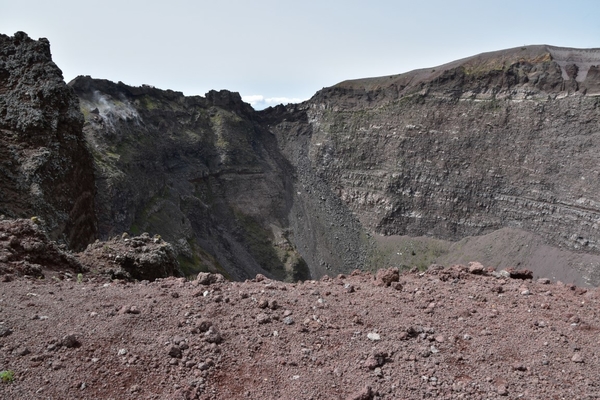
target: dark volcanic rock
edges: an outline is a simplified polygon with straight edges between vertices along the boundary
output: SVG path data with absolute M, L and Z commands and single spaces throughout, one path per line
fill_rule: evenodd
M 88 246 L 86 250 L 78 255 L 82 264 L 86 266 L 93 272 L 108 273 L 112 278 L 146 280 L 152 281 L 159 278 L 182 275 L 173 247 L 158 236 L 152 237 L 146 233 L 132 238 L 127 235 L 116 237 L 108 241 L 98 241 Z
M 104 239 L 126 231 L 136 235 L 144 231 L 159 235 L 174 245 L 181 267 L 187 275 L 201 271 L 218 272 L 229 278 L 239 280 L 252 277 L 259 273 L 282 280 L 309 279 L 311 274 L 296 245 L 290 238 L 298 233 L 289 231 L 288 218 L 294 195 L 293 169 L 281 154 L 274 136 L 254 120 L 256 113 L 237 93 L 211 91 L 205 97 L 187 97 L 178 92 L 159 90 L 148 86 L 136 87 L 83 77 L 79 77 L 70 83 L 80 98 L 82 110 L 86 119 L 84 131 L 94 155 L 98 192 L 96 200 L 100 237 Z
M 46 39 L 32 40 L 24 32 L 17 32 L 14 37 L 0 36 L 0 213 L 12 218 L 38 216 L 52 240 L 65 241 L 72 249 L 81 249 L 95 238 L 94 195 L 94 182 L 91 156 L 86 147 L 82 131 L 83 120 L 74 91 L 64 83 L 60 69 L 52 62 L 49 43 Z
M 42 277 L 44 270 L 69 270 L 75 272 L 83 272 L 82 266 L 75 257 L 59 248 L 55 242 L 51 242 L 39 226 L 32 220 L 19 219 L 15 220 L 3 219 L 0 223 L 0 274 L 7 274 L 26 275 Z
M 533 274 L 532 271 L 526 269 L 520 270 L 519 270 L 512 267 L 505 270 L 509 273 L 509 274 L 511 278 L 516 279 L 528 280 L 533 278 Z

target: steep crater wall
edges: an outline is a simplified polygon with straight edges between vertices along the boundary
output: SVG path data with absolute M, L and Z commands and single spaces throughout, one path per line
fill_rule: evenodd
M 294 142 L 289 146 L 305 153 L 311 168 L 339 197 L 369 231 L 387 235 L 426 236 L 456 241 L 468 236 L 483 235 L 505 227 L 521 229 L 538 234 L 553 245 L 578 252 L 600 254 L 600 165 L 597 160 L 600 149 L 600 106 L 598 70 L 600 52 L 536 46 L 481 55 L 429 70 L 422 70 L 402 75 L 345 82 L 319 92 L 298 111 L 298 107 L 288 107 L 287 114 L 305 113 L 311 137 L 303 138 L 287 133 L 284 121 L 275 130 L 282 139 Z
M 331 255 L 339 244 L 348 242 L 345 235 L 335 240 L 330 230 L 311 223 L 314 212 L 306 207 L 297 181 L 295 169 L 281 153 L 274 135 L 266 129 L 250 106 L 242 102 L 239 94 L 226 91 L 211 91 L 204 97 L 187 97 L 178 92 L 158 90 L 149 86 L 137 87 L 79 76 L 69 84 L 79 96 L 85 120 L 84 132 L 94 157 L 97 191 L 96 202 L 100 236 L 104 239 L 125 232 L 159 234 L 174 245 L 182 268 L 189 274 L 199 270 L 220 272 L 232 279 L 250 278 L 258 273 L 284 280 L 299 280 L 322 275 L 330 264 L 345 271 L 358 268 L 359 257 Z M 345 244 L 352 254 L 358 254 L 357 246 Z M 351 212 L 338 201 L 339 205 L 349 217 Z M 346 264 L 337 260 L 345 257 Z

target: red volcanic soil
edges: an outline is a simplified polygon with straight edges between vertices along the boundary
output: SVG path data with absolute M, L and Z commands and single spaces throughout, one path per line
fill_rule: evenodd
M 196 281 L 173 277 L 152 282 L 128 283 L 85 274 L 81 277 L 60 274 L 44 279 L 5 276 L 0 285 L 0 370 L 14 372 L 13 382 L 0 382 L 1 399 L 493 399 L 497 398 L 554 399 L 590 399 L 599 397 L 600 356 L 597 291 L 562 284 L 516 279 L 492 273 L 475 265 L 444 268 L 433 266 L 427 271 L 397 274 L 397 270 L 380 271 L 379 279 L 364 273 L 293 284 L 268 280 L 261 276 L 246 282 L 226 282 L 218 275 L 201 274 Z

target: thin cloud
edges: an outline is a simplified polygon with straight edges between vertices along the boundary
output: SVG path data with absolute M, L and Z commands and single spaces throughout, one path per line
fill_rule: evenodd
M 282 97 L 268 97 L 266 98 L 262 95 L 248 95 L 246 96 L 242 96 L 243 101 L 249 103 L 253 108 L 257 110 L 267 108 L 267 107 L 282 104 L 298 103 L 302 102 L 307 99 L 294 98 Z

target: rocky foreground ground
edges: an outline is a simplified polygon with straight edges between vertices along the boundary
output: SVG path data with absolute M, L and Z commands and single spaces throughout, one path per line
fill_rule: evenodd
M 134 283 L 89 273 L 79 275 L 65 271 L 45 274 L 45 279 L 4 275 L 0 287 L 0 369 L 4 378 L 0 385 L 0 399 L 428 399 L 595 399 L 600 397 L 600 364 L 598 312 L 599 292 L 545 280 L 515 279 L 507 272 L 497 273 L 474 262 L 470 266 L 430 267 L 428 271 L 399 273 L 396 269 L 381 270 L 377 276 L 362 272 L 290 284 L 269 280 L 262 276 L 246 282 L 227 282 L 219 275 L 203 273 L 195 280 L 170 278 Z

